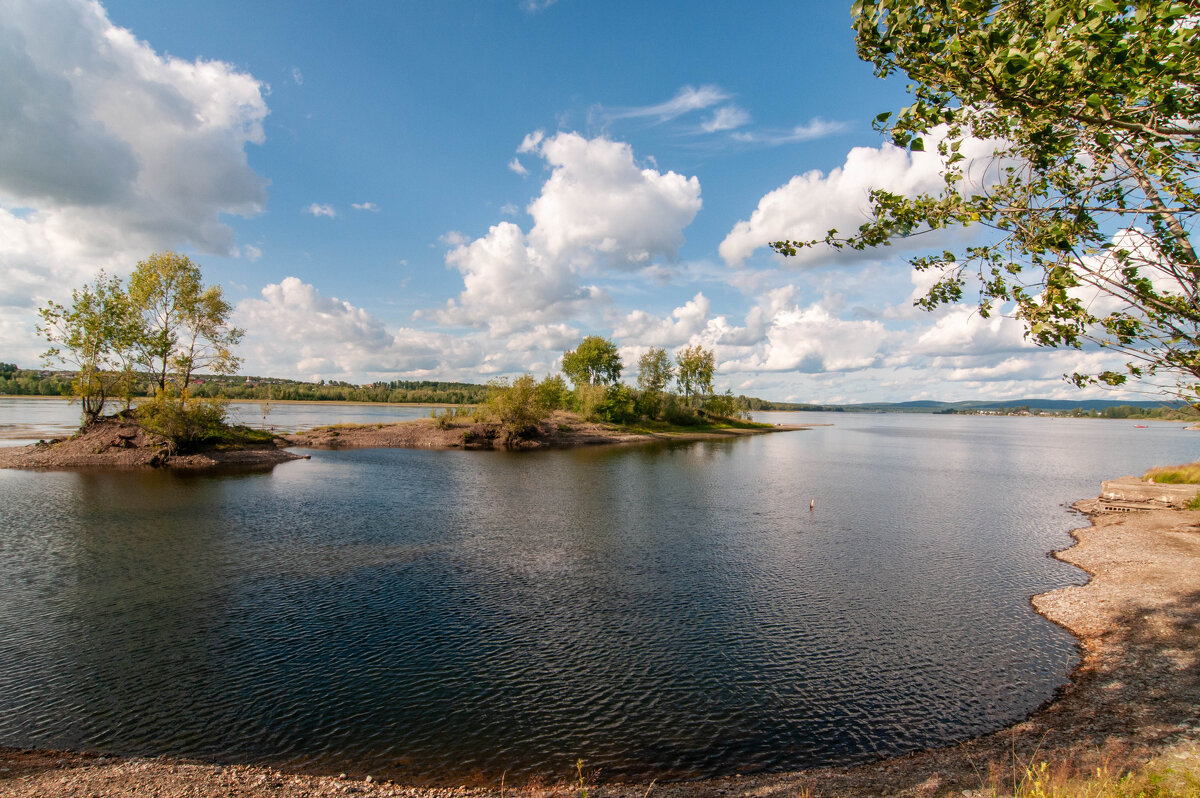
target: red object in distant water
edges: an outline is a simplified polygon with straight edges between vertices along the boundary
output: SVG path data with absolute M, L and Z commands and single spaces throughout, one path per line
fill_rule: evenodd
M 1136 428 L 1143 429 L 1148 428 L 1148 425 L 1144 425 L 1138 424 L 1133 426 Z

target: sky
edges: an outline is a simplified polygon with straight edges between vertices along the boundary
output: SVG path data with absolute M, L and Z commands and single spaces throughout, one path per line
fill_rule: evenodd
M 36 334 L 36 309 L 105 273 L 125 276 L 149 253 L 170 249 L 189 255 L 235 306 L 244 374 L 360 383 L 401 379 L 466 380 L 557 372 L 563 353 L 589 334 L 612 338 L 620 348 L 630 382 L 646 348 L 703 345 L 716 351 L 717 389 L 782 401 L 835 403 L 924 400 L 1122 397 L 1068 386 L 1062 374 L 1114 364 L 1101 351 L 1041 350 L 1025 341 L 1019 322 L 962 305 L 929 313 L 912 306 L 930 282 L 906 263 L 919 252 L 900 245 L 862 253 L 813 248 L 787 260 L 770 251 L 769 241 L 818 237 L 862 224 L 872 186 L 909 194 L 938 189 L 938 156 L 895 149 L 870 126 L 875 115 L 908 104 L 903 79 L 880 80 L 855 54 L 848 3 L 771 0 L 740 4 L 626 0 L 359 0 L 352 2 L 2 0 L 0 19 L 0 360 L 35 368 L 46 345 Z M 920 245 L 962 246 L 972 233 L 958 231 Z M 989 147 L 978 141 L 972 156 L 985 160 Z

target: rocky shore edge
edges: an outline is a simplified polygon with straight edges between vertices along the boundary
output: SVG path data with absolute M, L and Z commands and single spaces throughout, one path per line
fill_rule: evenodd
M 177 453 L 167 440 L 146 432 L 129 415 L 116 415 L 103 418 L 67 438 L 41 441 L 27 446 L 0 448 L 0 468 L 12 468 L 45 470 L 103 468 L 130 469 L 165 468 L 194 470 L 227 467 L 250 468 L 269 468 L 280 463 L 305 457 L 285 450 L 289 443 L 278 437 L 269 442 L 222 447 L 210 447 L 186 454 Z
M 1072 532 L 1076 544 L 1053 555 L 1090 573 L 1089 582 L 1032 597 L 1037 612 L 1074 633 L 1080 640 L 1082 661 L 1058 696 L 1027 719 L 1007 729 L 946 748 L 925 751 L 854 767 L 735 777 L 694 782 L 585 785 L 591 798 L 630 798 L 696 796 L 983 796 L 1035 762 L 1050 762 L 1056 769 L 1087 774 L 1102 766 L 1113 772 L 1154 762 L 1200 773 L 1200 511 L 1159 510 L 1092 516 L 1092 525 Z M 167 759 L 107 757 L 90 754 L 0 749 L 0 797 L 131 796 L 243 796 L 247 798 L 358 795 L 439 798 L 443 796 L 579 796 L 580 784 L 564 780 L 561 784 L 426 788 L 394 784 L 363 776 L 313 776 L 254 766 L 209 764 Z

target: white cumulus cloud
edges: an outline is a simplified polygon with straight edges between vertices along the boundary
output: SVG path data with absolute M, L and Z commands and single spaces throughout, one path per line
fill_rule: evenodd
M 91 0 L 7 0 L 0 18 L 0 299 L 20 316 L 16 325 L 6 325 L 0 346 L 23 354 L 33 336 L 33 317 L 28 309 L 91 279 L 100 267 L 117 274 L 129 273 L 138 259 L 155 250 L 190 246 L 204 252 L 231 256 L 237 252 L 232 231 L 221 219 L 222 214 L 253 215 L 265 208 L 267 181 L 249 167 L 244 147 L 264 141 L 262 123 L 268 112 L 260 81 L 222 61 L 188 60 L 162 55 L 129 31 L 112 25 L 102 5 Z M 14 340 L 7 330 L 22 330 Z
M 740 265 L 757 249 L 781 239 L 803 240 L 822 239 L 831 228 L 848 235 L 869 218 L 869 191 L 875 187 L 906 195 L 935 191 L 942 185 L 942 160 L 931 140 L 928 151 L 910 153 L 887 142 L 876 148 L 856 147 L 849 152 L 843 165 L 825 174 L 817 169 L 794 177 L 785 184 L 762 197 L 749 220 L 739 221 L 720 244 L 719 253 L 729 265 Z M 962 149 L 968 165 L 990 158 L 995 148 L 991 141 L 967 140 Z M 830 254 L 823 246 L 803 251 L 790 262 L 797 264 Z
M 493 225 L 485 236 L 473 241 L 455 240 L 456 248 L 447 255 L 447 264 L 463 274 L 464 290 L 437 314 L 443 322 L 510 330 L 567 317 L 604 297 L 597 287 L 583 283 L 584 276 L 606 269 L 630 270 L 646 267 L 657 258 L 674 258 L 683 242 L 683 231 L 701 207 L 699 179 L 638 165 L 630 145 L 601 137 L 588 139 L 576 133 L 562 132 L 548 138 L 539 131 L 526 136 L 519 150 L 542 157 L 552 172 L 527 210 L 534 222 L 528 233 L 509 221 Z
M 587 139 L 575 133 L 561 133 L 542 142 L 538 151 L 554 171 L 528 209 L 535 222 L 529 236 L 532 245 L 553 259 L 567 258 L 589 260 L 593 255 L 615 265 L 643 264 L 658 256 L 673 256 L 683 242 L 683 229 L 693 220 L 701 206 L 699 179 L 637 166 L 630 145 L 602 137 Z
M 262 289 L 260 297 L 243 300 L 236 308 L 235 322 L 248 331 L 241 347 L 246 373 L 309 379 L 335 378 L 358 382 L 403 378 L 418 379 L 454 379 L 476 382 L 495 374 L 515 374 L 532 369 L 539 373 L 550 371 L 563 350 L 577 343 L 581 333 L 562 323 L 540 324 L 501 340 L 486 331 L 461 334 L 407 327 L 392 328 L 364 309 L 346 301 L 322 295 L 316 287 L 292 276 Z

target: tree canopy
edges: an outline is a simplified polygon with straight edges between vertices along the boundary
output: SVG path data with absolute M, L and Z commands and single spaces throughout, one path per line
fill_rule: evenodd
M 680 350 L 676 355 L 678 366 L 676 379 L 681 392 L 690 403 L 699 397 L 713 394 L 713 379 L 715 371 L 715 353 L 697 344 Z
M 233 374 L 241 363 L 231 350 L 241 339 L 244 332 L 228 324 L 232 307 L 224 298 L 220 286 L 204 287 L 199 267 L 185 256 L 169 251 L 154 254 L 138 263 L 129 281 L 128 293 L 130 304 L 138 318 L 141 332 L 137 339 L 138 362 L 162 390 L 168 389 L 168 377 L 173 378 L 174 387 L 181 396 L 186 394 L 194 374 L 203 368 L 218 374 Z
M 674 367 L 666 350 L 662 348 L 652 347 L 639 358 L 637 383 L 640 390 L 655 393 L 662 393 L 670 383 L 675 373 Z
M 577 348 L 564 353 L 562 371 L 575 385 L 603 385 L 614 384 L 619 380 L 623 366 L 616 345 L 611 341 L 599 336 L 588 336 L 581 341 Z
M 242 338 L 242 331 L 228 324 L 232 307 L 223 297 L 220 286 L 204 287 L 198 266 L 175 252 L 162 252 L 137 263 L 126 289 L 119 278 L 101 275 L 90 285 L 74 291 L 69 308 L 52 301 L 39 310 L 42 321 L 37 330 L 52 346 L 42 356 L 47 363 L 57 362 L 74 366 L 77 373 L 72 385 L 73 394 L 81 400 L 85 423 L 100 417 L 108 398 L 118 395 L 131 399 L 136 368 L 140 367 L 151 385 L 157 387 L 159 401 L 140 408 L 143 424 L 159 423 L 171 438 L 184 441 L 220 422 L 224 410 L 216 403 L 189 402 L 188 390 L 196 371 L 203 368 L 219 374 L 234 373 L 240 362 L 231 350 Z M 178 400 L 170 411 L 162 406 L 169 398 Z
M 38 311 L 42 321 L 37 331 L 52 345 L 42 356 L 47 364 L 60 363 L 73 366 L 77 374 L 72 383 L 73 394 L 80 399 L 85 425 L 102 415 L 107 400 L 119 395 L 128 399 L 132 388 L 132 369 L 139 330 L 134 322 L 130 304 L 118 278 L 107 276 L 102 272 L 92 284 L 73 291 L 71 305 L 67 307 L 52 301 Z
M 1200 385 L 1200 264 L 1190 236 L 1199 207 L 1197 161 L 1200 148 L 1200 1 L 1120 3 L 1107 0 L 857 0 L 852 7 L 859 55 L 882 77 L 901 72 L 911 80 L 915 101 L 895 115 L 879 114 L 877 124 L 896 144 L 917 152 L 935 144 L 943 165 L 944 185 L 938 193 L 909 198 L 880 189 L 870 193 L 873 218 L 853 233 L 830 232 L 823 242 L 835 247 L 868 248 L 925 231 L 960 226 L 981 230 L 977 242 L 959 252 L 947 251 L 911 260 L 916 269 L 936 271 L 937 281 L 919 304 L 928 309 L 962 300 L 968 282 L 977 286 L 980 314 L 1011 313 L 1024 323 L 1027 337 L 1039 345 L 1081 347 L 1090 342 L 1124 355 L 1124 369 L 1067 375 L 1075 384 L 1123 384 L 1129 377 L 1150 380 L 1156 374 L 1173 378 L 1159 388 L 1196 402 Z M 995 154 L 983 165 L 969 161 L 961 150 L 969 140 L 987 141 Z M 779 241 L 772 246 L 785 256 L 821 241 Z

